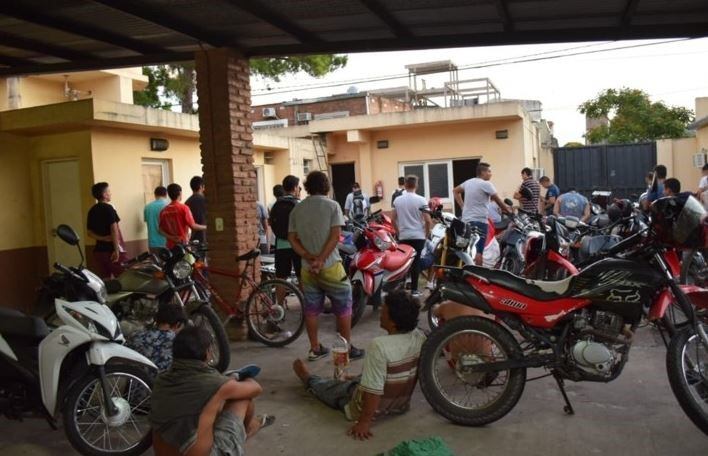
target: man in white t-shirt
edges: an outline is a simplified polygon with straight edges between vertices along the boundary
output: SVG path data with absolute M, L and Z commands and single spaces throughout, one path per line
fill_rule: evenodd
M 420 271 L 420 261 L 421 253 L 425 245 L 425 241 L 429 236 L 432 225 L 430 215 L 419 210 L 427 206 L 427 200 L 416 193 L 418 178 L 414 175 L 408 175 L 404 181 L 405 191 L 395 199 L 393 206 L 392 220 L 397 232 L 400 243 L 409 245 L 415 249 L 416 256 L 411 267 L 411 294 L 415 297 L 419 297 L 418 282 Z
M 708 211 L 708 163 L 703 165 L 702 170 L 702 176 L 699 183 L 699 187 L 697 193 L 699 199 Z
M 483 252 L 487 235 L 489 210 L 488 207 L 490 200 L 494 201 L 503 212 L 507 213 L 511 213 L 511 209 L 504 203 L 498 195 L 494 186 L 490 181 L 492 174 L 491 168 L 488 163 L 480 162 L 477 166 L 477 177 L 469 179 L 453 189 L 456 203 L 462 208 L 462 213 L 461 220 L 471 225 L 477 229 L 480 234 L 480 238 L 476 245 L 476 255 L 474 260 L 476 265 L 481 266 L 483 263 Z
M 364 218 L 368 215 L 369 205 L 369 200 L 366 194 L 363 193 L 358 182 L 355 182 L 352 186 L 352 191 L 347 195 L 344 208 L 344 214 L 351 219 L 352 218 Z

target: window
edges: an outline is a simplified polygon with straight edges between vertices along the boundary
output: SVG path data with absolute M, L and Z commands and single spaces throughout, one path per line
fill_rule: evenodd
M 313 169 L 313 160 L 309 159 L 303 159 L 303 171 L 305 178 Z
M 171 182 L 170 177 L 170 165 L 169 160 L 149 159 L 143 159 L 142 164 L 142 173 L 144 200 L 146 204 L 154 199 L 154 189 L 159 186 L 166 186 Z
M 405 163 L 400 165 L 401 174 L 405 176 L 410 175 L 416 175 L 419 179 L 417 193 L 426 198 L 438 197 L 445 201 L 451 200 L 452 196 L 452 167 L 450 161 L 434 161 L 436 162 L 413 163 Z

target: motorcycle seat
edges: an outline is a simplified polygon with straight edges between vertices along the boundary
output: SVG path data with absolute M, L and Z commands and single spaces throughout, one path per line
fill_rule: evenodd
M 337 247 L 340 253 L 351 256 L 352 255 L 354 255 L 357 251 L 356 245 L 343 243 L 338 243 Z
M 404 266 L 406 262 L 415 256 L 415 251 L 410 245 L 400 244 L 395 251 L 391 250 L 387 251 L 383 259 L 381 266 L 385 269 L 391 271 L 396 270 Z
M 494 223 L 494 227 L 495 231 L 503 231 L 507 228 L 509 224 L 509 220 L 507 219 L 502 220 L 502 221 Z
M 255 249 L 245 254 L 238 256 L 237 255 L 236 261 L 246 261 L 257 258 L 260 254 L 259 250 Z
M 0 333 L 4 336 L 18 336 L 35 338 L 40 339 L 46 337 L 49 332 L 47 325 L 41 318 L 26 315 L 14 309 L 0 308 Z
M 570 282 L 573 278 L 572 276 L 560 281 L 540 281 L 523 278 L 515 275 L 507 271 L 491 269 L 473 265 L 466 265 L 463 270 L 487 280 L 491 283 L 502 287 L 514 292 L 539 301 L 546 301 L 555 300 L 564 297 L 567 292 L 570 288 Z

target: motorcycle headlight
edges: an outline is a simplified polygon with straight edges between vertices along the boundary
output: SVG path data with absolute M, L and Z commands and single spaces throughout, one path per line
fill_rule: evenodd
M 374 243 L 377 248 L 382 251 L 384 251 L 388 250 L 391 246 L 391 242 L 386 241 L 381 238 L 377 236 L 375 237 L 374 238 Z
M 84 328 L 90 332 L 98 335 L 110 340 L 115 339 L 106 328 L 99 324 L 97 324 L 92 320 L 84 315 L 78 312 L 65 308 L 65 309 L 73 319 L 80 323 Z
M 172 272 L 175 278 L 179 280 L 183 280 L 187 278 L 191 275 L 192 271 L 192 266 L 186 261 L 180 259 L 173 267 Z

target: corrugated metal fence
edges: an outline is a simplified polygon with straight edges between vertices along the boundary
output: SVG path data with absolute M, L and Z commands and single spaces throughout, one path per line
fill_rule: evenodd
M 634 194 L 638 196 L 646 190 L 645 175 L 656 166 L 656 142 L 647 143 L 583 146 L 585 147 L 563 147 L 554 149 L 554 172 L 555 182 L 563 192 L 572 187 L 587 196 L 594 190 L 613 190 L 613 196 L 618 198 L 629 197 Z

